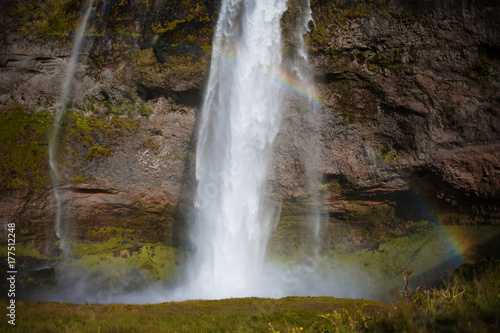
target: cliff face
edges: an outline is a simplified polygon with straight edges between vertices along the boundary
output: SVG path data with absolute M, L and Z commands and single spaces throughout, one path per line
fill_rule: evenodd
M 357 181 L 380 178 L 384 169 L 380 164 L 389 164 L 401 180 L 429 202 L 438 213 L 464 213 L 474 217 L 498 217 L 499 184 L 498 180 L 499 136 L 499 26 L 495 17 L 498 4 L 455 1 L 449 2 L 431 1 L 424 4 L 414 1 L 396 1 L 352 4 L 339 10 L 332 2 L 313 2 L 316 24 L 311 33 L 311 46 L 321 99 L 341 120 L 362 142 L 352 149 L 353 140 L 343 140 L 337 135 L 331 135 L 330 149 L 325 150 L 325 173 L 333 175 L 342 174 Z M 386 187 L 386 182 L 376 181 L 378 188 Z M 374 188 L 361 183 L 360 187 L 365 191 Z M 327 126 L 325 133 L 332 132 L 336 126 Z M 348 161 L 354 154 L 356 162 Z
M 310 48 L 310 60 L 319 107 L 310 115 L 304 113 L 304 102 L 293 91 L 288 95 L 283 124 L 276 143 L 273 182 L 276 193 L 293 202 L 307 199 L 307 170 L 313 170 L 317 190 L 331 216 L 344 218 L 366 208 L 387 207 L 401 218 L 415 220 L 439 215 L 444 221 L 495 220 L 500 219 L 500 26 L 497 15 L 500 5 L 495 1 L 426 1 L 425 6 L 419 1 L 319 1 L 312 1 L 313 23 L 306 38 Z M 77 71 L 72 100 L 61 123 L 59 160 L 62 176 L 63 218 L 76 226 L 68 231 L 75 240 L 96 241 L 119 235 L 138 240 L 156 242 L 167 240 L 170 245 L 182 244 L 184 225 L 189 219 L 195 157 L 196 123 L 209 64 L 211 35 L 216 17 L 217 1 L 172 1 L 167 4 L 149 4 L 140 8 L 127 0 L 119 3 L 96 1 Z M 2 161 L 0 215 L 1 222 L 16 221 L 21 234 L 20 241 L 40 249 L 56 240 L 52 230 L 54 214 L 44 135 L 48 133 L 48 126 L 35 131 L 41 124 L 50 123 L 52 114 L 58 109 L 62 83 L 67 72 L 74 21 L 55 21 L 56 8 L 49 12 L 43 6 L 57 6 L 48 0 L 8 5 L 9 33 L 4 34 L 0 57 L 0 102 L 6 126 L 18 128 L 19 137 L 2 136 L 8 158 Z M 71 17 L 77 17 L 81 8 L 68 1 L 63 4 Z M 37 142 L 38 154 L 26 154 L 26 142 Z M 23 22 L 35 10 L 41 11 L 39 20 Z M 420 200 L 426 202 L 428 212 L 419 211 Z M 294 20 L 283 19 L 285 31 Z

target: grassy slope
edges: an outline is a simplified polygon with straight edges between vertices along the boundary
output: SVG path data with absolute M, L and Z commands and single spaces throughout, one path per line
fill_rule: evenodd
M 273 330 L 285 332 L 302 327 L 306 332 L 327 325 L 327 320 L 319 315 L 346 310 L 356 313 L 358 310 L 369 316 L 386 314 L 391 306 L 373 301 L 348 299 L 337 299 L 325 297 L 313 298 L 299 298 L 294 297 L 277 300 L 253 298 L 204 301 L 197 300 L 149 305 L 76 305 L 52 303 L 19 303 L 17 310 L 17 330 L 25 332 L 152 332 L 156 331 L 167 332 L 177 331 L 182 332 L 224 332 L 271 331 L 271 326 Z

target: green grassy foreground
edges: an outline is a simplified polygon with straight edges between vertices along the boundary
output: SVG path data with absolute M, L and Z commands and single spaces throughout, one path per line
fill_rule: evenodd
M 445 332 L 496 332 L 500 324 L 500 260 L 488 260 L 475 264 L 464 264 L 439 287 L 426 289 L 415 293 L 409 293 L 407 302 L 402 300 L 394 304 L 358 299 L 338 299 L 330 297 L 290 297 L 278 300 L 257 298 L 214 300 L 196 300 L 146 305 L 111 305 L 17 302 L 16 307 L 16 327 L 11 329 L 21 332 L 240 332 Z M 5 331 L 10 331 L 5 319 L 0 327 Z M 1 305 L 4 309 L 7 304 L 4 300 Z
M 349 311 L 355 313 L 362 313 L 370 317 L 386 315 L 390 309 L 389 305 L 369 300 L 337 299 L 327 297 L 309 298 L 292 297 L 278 300 L 257 298 L 229 299 L 213 301 L 209 300 L 197 300 L 148 305 L 75 305 L 59 303 L 32 303 L 20 302 L 17 307 L 16 330 L 25 332 L 167 332 L 263 332 L 272 330 L 286 332 L 295 329 L 309 331 L 328 327 L 328 319 L 322 318 L 319 314 L 328 314 L 334 311 Z

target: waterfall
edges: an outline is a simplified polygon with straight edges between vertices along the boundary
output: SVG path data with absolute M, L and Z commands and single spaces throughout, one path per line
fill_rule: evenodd
M 313 248 L 314 255 L 318 256 L 321 243 L 320 238 L 320 209 L 317 207 L 320 202 L 317 182 L 320 177 L 320 172 L 317 166 L 319 162 L 320 154 L 319 147 L 321 128 L 323 121 L 320 110 L 312 97 L 316 95 L 310 68 L 306 43 L 304 39 L 304 35 L 309 32 L 309 24 L 313 21 L 310 0 L 305 0 L 304 12 L 296 29 L 297 51 L 297 56 L 294 62 L 294 69 L 297 74 L 299 83 L 307 98 L 302 108 L 308 111 L 305 121 L 310 131 L 307 131 L 308 139 L 308 151 L 302 157 L 305 163 L 305 170 L 308 186 L 308 191 L 311 198 L 312 206 L 309 215 L 309 220 L 314 241 Z
M 70 95 L 75 72 L 82 43 L 90 15 L 92 10 L 93 0 L 90 0 L 86 10 L 80 27 L 75 38 L 71 55 L 67 68 L 66 76 L 62 86 L 62 91 L 58 109 L 57 109 L 51 133 L 49 139 L 49 163 L 54 194 L 55 202 L 55 228 L 56 234 L 60 241 L 60 248 L 66 257 L 69 251 L 68 237 L 68 233 L 62 225 L 61 217 L 62 207 L 61 194 L 59 189 L 60 179 L 56 158 L 57 146 L 57 135 L 60 125 L 61 118 L 66 108 L 66 104 L 69 100 Z
M 272 152 L 272 144 L 280 126 L 282 107 L 282 89 L 278 79 L 282 57 L 281 52 L 281 32 L 280 19 L 286 8 L 286 0 L 269 1 L 265 0 L 250 1 L 226 0 L 222 4 L 214 38 L 211 68 L 201 116 L 197 149 L 196 168 L 197 190 L 195 200 L 197 215 L 195 223 L 191 231 L 191 238 L 194 254 L 188 268 L 188 289 L 194 298 L 218 298 L 247 296 L 253 294 L 252 285 L 262 272 L 264 257 L 270 231 L 270 221 L 272 213 L 267 207 L 265 200 Z

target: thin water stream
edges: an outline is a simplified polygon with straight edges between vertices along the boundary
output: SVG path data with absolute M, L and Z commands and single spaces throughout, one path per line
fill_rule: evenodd
M 60 190 L 60 178 L 56 155 L 58 147 L 57 136 L 59 129 L 62 116 L 66 109 L 66 104 L 70 99 L 70 95 L 73 87 L 74 77 L 78 62 L 80 51 L 91 12 L 93 8 L 93 0 L 90 0 L 75 38 L 71 55 L 66 72 L 66 76 L 61 89 L 61 97 L 59 103 L 59 107 L 56 112 L 52 129 L 49 139 L 49 163 L 55 203 L 55 228 L 56 234 L 60 241 L 60 248 L 65 258 L 68 254 L 69 250 L 69 243 L 67 226 L 63 226 L 63 222 L 61 217 L 62 211 L 62 200 Z

